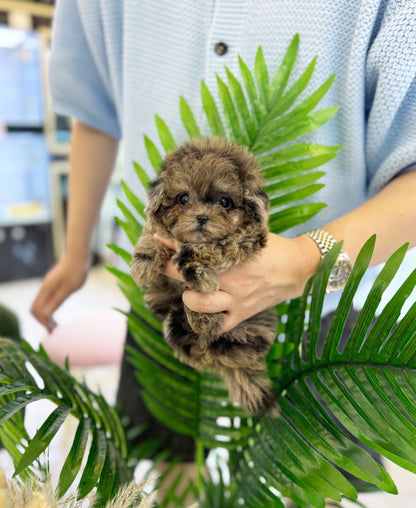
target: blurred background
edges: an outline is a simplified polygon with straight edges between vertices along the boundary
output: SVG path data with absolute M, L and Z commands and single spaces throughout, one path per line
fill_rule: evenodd
M 120 190 L 121 165 L 119 160 L 104 203 L 93 245 L 94 265 L 85 286 L 67 300 L 55 315 L 59 326 L 50 337 L 30 314 L 30 306 L 40 286 L 42 277 L 60 255 L 64 244 L 69 144 L 71 128 L 71 119 L 55 115 L 50 111 L 47 75 L 54 1 L 0 0 L 0 304 L 16 314 L 22 337 L 35 347 L 43 342 L 54 361 L 62 364 L 67 354 L 71 356 L 71 368 L 74 374 L 86 379 L 92 388 L 101 391 L 111 404 L 115 401 L 121 358 L 126 327 L 123 315 L 116 309 L 127 310 L 128 306 L 112 275 L 104 267 L 113 263 L 112 253 L 105 245 L 115 242 L 116 199 Z M 413 475 L 388 463 L 388 467 L 399 489 L 399 495 L 375 494 L 362 495 L 361 500 L 370 508 L 411 508 L 416 506 L 416 483 Z M 62 464 L 68 449 L 68 436 L 72 437 L 70 423 L 52 442 L 49 453 L 52 477 Z M 33 434 L 51 408 L 47 403 L 31 404 L 26 413 L 28 431 Z M 10 478 L 13 470 L 11 459 L 4 450 L 0 450 L 0 466 Z M 409 255 L 408 270 L 416 265 L 416 253 Z
M 124 317 L 117 309 L 127 310 L 128 306 L 113 276 L 104 268 L 113 263 L 112 253 L 105 245 L 115 242 L 116 197 L 119 193 L 121 164 L 117 164 L 104 204 L 93 242 L 94 261 L 92 270 L 85 286 L 66 301 L 56 314 L 58 326 L 51 336 L 30 314 L 30 306 L 41 285 L 42 277 L 61 255 L 64 244 L 68 165 L 71 119 L 53 114 L 49 107 L 48 68 L 54 1 L 0 0 L 0 321 L 4 315 L 2 309 L 11 310 L 17 317 L 21 336 L 36 348 L 42 342 L 55 362 L 62 364 L 66 356 L 70 354 L 73 373 L 83 378 L 94 388 L 102 391 L 111 404 L 115 401 L 121 357 L 126 328 Z M 25 416 L 30 434 L 34 433 L 51 409 L 50 405 L 43 403 L 30 405 Z M 67 439 L 63 431 L 52 444 L 49 456 L 52 477 L 64 458 Z M 13 472 L 12 462 L 4 450 L 0 450 L 0 466 L 10 478 Z M 69 421 L 66 431 L 71 438 L 71 425 Z

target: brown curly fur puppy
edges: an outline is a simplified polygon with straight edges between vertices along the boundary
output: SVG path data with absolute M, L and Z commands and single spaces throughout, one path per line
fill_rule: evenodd
M 143 288 L 151 309 L 165 316 L 164 327 L 165 339 L 177 353 L 197 369 L 210 368 L 221 375 L 227 384 L 231 398 L 250 412 L 261 414 L 266 412 L 275 413 L 277 409 L 270 382 L 266 374 L 265 356 L 275 339 L 277 324 L 275 311 L 270 309 L 253 316 L 227 333 L 222 333 L 223 313 L 210 314 L 196 313 L 185 307 L 181 297 L 185 288 L 203 292 L 216 292 L 219 288 L 217 275 L 245 261 L 260 251 L 266 245 L 269 202 L 263 190 L 263 181 L 260 169 L 253 155 L 245 148 L 238 146 L 223 138 L 207 137 L 188 141 L 167 155 L 158 178 L 153 184 L 148 197 L 148 218 L 141 237 L 135 247 L 131 265 L 131 274 L 136 283 Z M 168 278 L 161 273 L 171 257 L 187 282 L 183 284 Z M 154 233 L 178 241 L 179 247 L 176 254 L 153 239 Z

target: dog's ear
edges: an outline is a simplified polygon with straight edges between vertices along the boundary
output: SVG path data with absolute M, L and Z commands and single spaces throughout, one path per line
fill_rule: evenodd
M 268 197 L 263 189 L 256 189 L 254 192 L 253 189 L 246 189 L 244 199 L 244 208 L 246 215 L 256 222 L 266 224 L 268 223 L 269 215 L 269 211 L 270 205 Z
M 165 197 L 165 182 L 163 177 L 160 177 L 152 182 L 151 187 L 148 193 L 148 200 L 145 212 L 149 215 L 157 215 L 161 207 L 163 201 Z

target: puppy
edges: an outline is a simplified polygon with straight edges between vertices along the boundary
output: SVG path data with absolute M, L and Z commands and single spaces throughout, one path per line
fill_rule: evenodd
M 243 322 L 229 332 L 222 333 L 224 313 L 206 314 L 193 312 L 182 303 L 182 293 L 186 288 L 201 292 L 211 293 L 219 290 L 218 275 L 251 258 L 265 246 L 267 242 L 269 201 L 264 191 L 261 171 L 253 155 L 245 148 L 219 137 L 207 137 L 187 141 L 166 156 L 159 176 L 153 183 L 148 195 L 147 222 L 135 247 L 131 264 L 131 274 L 136 283 L 143 288 L 146 300 L 152 310 L 164 316 L 164 335 L 167 342 L 180 356 L 197 369 L 209 368 L 218 373 L 227 383 L 231 399 L 250 412 L 257 414 L 276 414 L 277 410 L 270 381 L 267 376 L 265 357 L 276 336 L 277 318 L 274 309 L 264 311 Z M 176 282 L 162 274 L 166 263 L 171 258 L 181 273 L 186 283 Z M 154 240 L 154 233 L 176 241 L 179 246 L 176 253 Z

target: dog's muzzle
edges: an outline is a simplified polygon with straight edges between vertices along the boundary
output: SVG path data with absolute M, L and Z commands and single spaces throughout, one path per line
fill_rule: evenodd
M 199 226 L 203 226 L 208 222 L 209 218 L 206 214 L 200 214 L 196 216 L 196 220 L 197 220 Z

